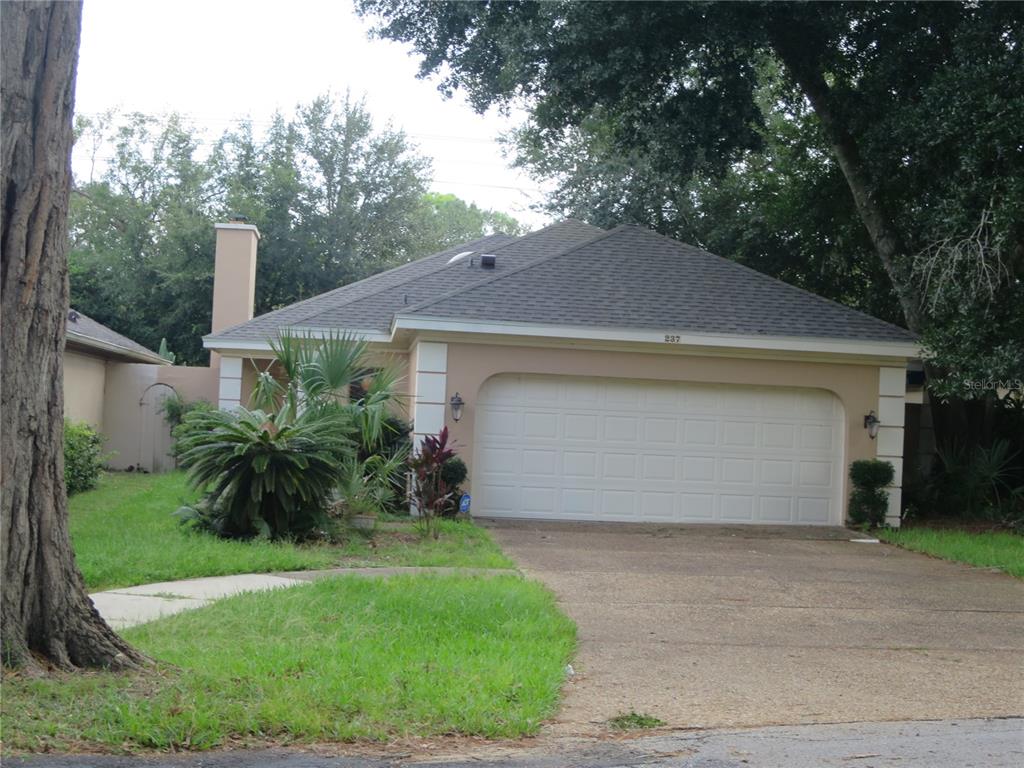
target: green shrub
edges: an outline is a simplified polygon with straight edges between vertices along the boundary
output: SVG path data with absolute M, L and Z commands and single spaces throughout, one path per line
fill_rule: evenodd
M 1024 477 L 1019 463 L 1020 453 L 1014 450 L 1008 440 L 998 439 L 988 446 L 978 445 L 969 448 L 956 442 L 938 449 L 939 469 L 932 481 L 937 490 L 937 499 L 943 512 L 953 517 L 981 518 L 1004 523 L 1011 527 L 1018 527 L 1024 523 Z
M 106 458 L 102 451 L 103 437 L 88 424 L 66 421 L 64 432 L 64 475 L 68 495 L 91 489 L 96 486 Z
M 382 418 L 379 440 L 371 445 L 365 430 L 360 429 L 358 458 L 364 463 L 377 461 L 389 471 L 386 478 L 389 491 L 380 511 L 395 515 L 408 515 L 408 504 L 406 496 L 408 471 L 405 460 L 411 452 L 412 444 L 410 436 L 412 429 L 412 425 L 397 415 L 389 414 Z
M 468 475 L 468 470 L 464 461 L 456 455 L 445 461 L 441 469 L 441 477 L 443 482 L 449 486 L 454 487 L 460 486 L 466 479 Z
M 849 522 L 855 526 L 876 527 L 883 524 L 888 506 L 888 494 L 884 489 L 894 480 L 895 470 L 890 462 L 871 459 L 854 461 L 851 465 L 849 474 L 853 487 L 850 498 L 849 509 Z
M 187 470 L 193 487 L 208 489 L 199 503 L 179 510 L 179 516 L 197 527 L 230 538 L 304 539 L 319 535 L 328 528 L 327 501 L 337 482 L 342 463 L 354 454 L 354 444 L 346 437 L 354 431 L 347 414 L 339 409 L 309 410 L 292 420 L 288 411 L 275 414 L 240 409 L 236 412 L 218 411 L 194 412 L 185 419 L 190 432 L 181 438 L 180 463 Z
M 465 481 L 468 475 L 468 469 L 464 461 L 456 455 L 444 462 L 441 468 L 441 480 L 449 489 L 449 497 L 441 514 L 445 517 L 455 517 L 459 511 L 459 506 L 462 494 L 461 484 Z
M 172 431 L 182 424 L 186 416 L 193 411 L 197 410 L 206 411 L 214 410 L 214 406 L 205 400 L 188 401 L 176 393 L 164 398 L 159 410 Z

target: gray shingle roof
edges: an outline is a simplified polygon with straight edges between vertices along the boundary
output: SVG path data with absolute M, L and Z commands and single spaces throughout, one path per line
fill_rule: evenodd
M 570 219 L 519 238 L 497 235 L 473 241 L 267 314 L 209 337 L 219 342 L 268 340 L 284 327 L 389 331 L 395 315 L 481 321 L 722 334 L 908 342 L 916 338 L 908 331 L 787 284 L 729 260 L 632 225 L 607 231 Z M 480 268 L 479 254 L 492 253 L 498 258 L 494 270 Z M 448 264 L 450 257 L 471 249 L 474 258 Z
M 462 251 L 492 247 L 512 241 L 514 238 L 501 234 L 495 234 L 462 244 L 377 274 L 363 280 L 343 286 L 257 317 L 203 338 L 231 341 L 265 341 L 275 336 L 280 328 L 306 325 L 305 321 L 309 318 L 320 314 L 333 307 L 339 307 L 374 294 L 384 289 L 417 279 L 438 269 L 442 269 L 449 258 Z M 350 328 L 368 329 L 373 326 L 355 325 Z
M 498 234 L 474 240 L 266 314 L 207 337 L 221 342 L 240 341 L 265 341 L 275 336 L 282 327 L 327 328 L 388 332 L 395 314 L 413 305 L 441 295 L 456 287 L 470 285 L 495 273 L 479 269 L 479 255 L 485 253 L 500 254 L 498 272 L 502 273 L 532 261 L 567 249 L 604 233 L 601 229 L 573 220 L 567 220 L 519 238 Z M 466 251 L 473 251 L 473 269 L 468 259 L 448 265 L 453 256 Z
M 914 335 L 901 328 L 787 284 L 732 261 L 635 226 L 621 226 L 583 245 L 410 308 L 407 314 L 415 316 L 572 326 L 665 330 L 701 333 L 912 342 Z
M 153 351 L 118 333 L 76 310 L 71 309 L 68 314 L 66 330 L 66 340 L 73 343 L 109 354 L 119 355 L 137 361 L 165 364 L 170 364 Z

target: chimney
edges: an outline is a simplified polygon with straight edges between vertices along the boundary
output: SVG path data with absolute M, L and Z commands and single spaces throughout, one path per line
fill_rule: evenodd
M 245 223 L 244 217 L 236 217 L 227 223 L 215 224 L 216 238 L 214 287 L 211 331 L 215 334 L 224 329 L 252 319 L 254 310 L 257 246 L 261 235 L 255 225 Z

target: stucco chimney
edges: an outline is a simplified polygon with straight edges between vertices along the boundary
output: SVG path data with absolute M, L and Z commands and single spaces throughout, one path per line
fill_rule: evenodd
M 216 235 L 214 288 L 211 331 L 215 334 L 220 331 L 253 318 L 254 308 L 257 249 L 260 234 L 256 226 L 238 221 L 215 224 Z

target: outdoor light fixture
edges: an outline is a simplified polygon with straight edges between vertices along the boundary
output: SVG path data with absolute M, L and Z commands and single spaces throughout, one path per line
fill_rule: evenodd
M 450 403 L 453 419 L 456 423 L 461 419 L 463 411 L 464 402 L 457 391 L 450 399 Z
M 873 410 L 864 416 L 864 427 L 868 432 L 870 439 L 876 439 L 881 423 L 876 414 Z

